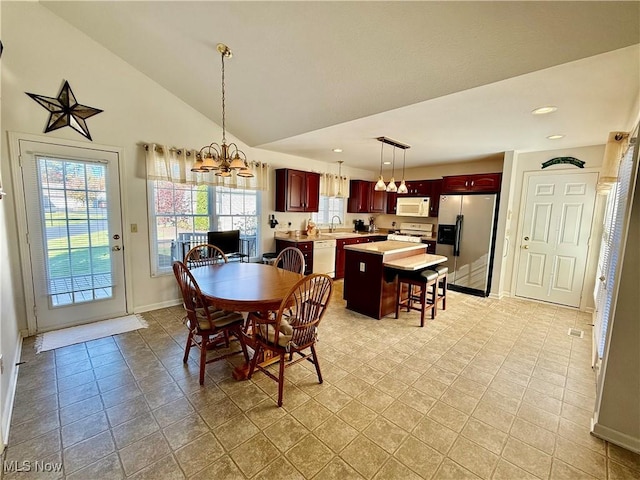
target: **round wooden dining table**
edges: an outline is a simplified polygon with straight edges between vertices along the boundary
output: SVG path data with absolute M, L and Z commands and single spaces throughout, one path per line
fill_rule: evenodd
M 197 267 L 190 270 L 205 297 L 215 306 L 222 309 L 243 312 L 263 312 L 278 309 L 283 299 L 293 286 L 301 279 L 303 275 L 278 268 L 270 265 L 255 263 L 232 262 L 227 263 Z
M 240 312 L 260 312 L 263 316 L 267 316 L 269 311 L 278 310 L 283 300 L 294 285 L 301 279 L 303 275 L 265 264 L 235 262 L 197 267 L 190 270 L 206 299 L 214 306 L 218 308 Z M 232 376 L 237 380 L 247 379 L 249 366 L 246 364 L 235 369 Z M 254 349 L 255 342 L 251 325 L 245 331 L 244 338 L 240 340 Z M 261 363 L 266 365 L 276 359 L 262 359 Z

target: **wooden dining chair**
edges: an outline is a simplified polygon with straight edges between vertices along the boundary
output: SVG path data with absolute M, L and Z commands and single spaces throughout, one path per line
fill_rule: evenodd
M 304 274 L 305 268 L 305 261 L 304 256 L 301 250 L 295 247 L 285 247 L 278 255 L 273 265 L 279 268 L 301 274 Z
M 183 263 L 189 268 L 193 268 L 208 265 L 224 263 L 228 263 L 228 259 L 225 253 L 221 249 L 214 245 L 210 244 L 199 244 L 190 249 L 185 256 Z
M 240 313 L 216 309 L 208 304 L 192 274 L 183 262 L 174 262 L 173 270 L 181 291 L 186 315 L 183 321 L 189 330 L 183 362 L 187 363 L 191 347 L 194 346 L 200 349 L 200 385 L 204 384 L 205 364 L 224 359 L 241 351 L 237 351 L 217 356 L 207 361 L 207 352 L 218 347 L 228 348 L 230 335 L 235 336 L 241 345 L 242 352 L 248 364 L 249 359 L 246 347 L 242 337 L 242 328 L 245 320 Z
M 283 395 L 284 373 L 285 368 L 306 359 L 314 364 L 318 378 L 319 383 L 323 382 L 318 358 L 315 347 L 319 325 L 325 313 L 331 297 L 333 286 L 332 278 L 325 274 L 313 274 L 299 280 L 292 288 L 282 301 L 274 319 L 256 314 L 249 315 L 256 341 L 255 353 L 251 362 L 248 378 L 250 379 L 256 367 L 278 383 L 278 406 L 282 406 Z M 275 376 L 257 362 L 264 351 L 270 351 L 279 357 L 279 376 Z M 285 362 L 285 357 L 295 353 L 299 354 L 301 358 Z M 308 348 L 311 352 L 305 353 Z

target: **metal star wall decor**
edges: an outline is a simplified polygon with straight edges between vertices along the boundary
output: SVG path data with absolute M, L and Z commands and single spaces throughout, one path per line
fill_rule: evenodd
M 103 110 L 84 105 L 78 103 L 74 95 L 68 82 L 66 79 L 57 97 L 56 98 L 24 92 L 30 97 L 50 112 L 48 123 L 45 129 L 45 133 L 67 126 L 69 126 L 90 140 L 92 140 L 91 136 L 85 121 L 88 118 L 104 111 Z

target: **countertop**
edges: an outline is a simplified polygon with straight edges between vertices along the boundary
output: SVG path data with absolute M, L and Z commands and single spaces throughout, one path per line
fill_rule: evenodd
M 385 255 L 405 252 L 409 252 L 413 250 L 424 252 L 426 247 L 424 244 L 420 243 L 407 242 L 403 241 L 385 240 L 387 241 L 365 243 L 352 245 L 347 245 L 343 248 L 350 250 L 384 256 Z
M 365 237 L 378 236 L 385 236 L 388 234 L 381 232 L 336 232 L 332 233 L 325 233 L 314 236 L 301 235 L 298 237 L 283 233 L 275 233 L 275 239 L 288 241 L 296 243 L 302 242 L 317 241 L 330 240 Z
M 384 266 L 400 270 L 411 271 L 417 271 L 446 261 L 447 257 L 439 255 L 427 254 L 418 254 L 389 261 L 383 263 Z

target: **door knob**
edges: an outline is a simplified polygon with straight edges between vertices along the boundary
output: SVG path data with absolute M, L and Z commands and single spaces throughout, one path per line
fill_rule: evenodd
M 115 251 L 121 251 L 121 247 L 119 246 L 115 246 L 110 250 Z
M 527 245 L 522 246 L 523 249 L 529 249 L 529 246 Z

